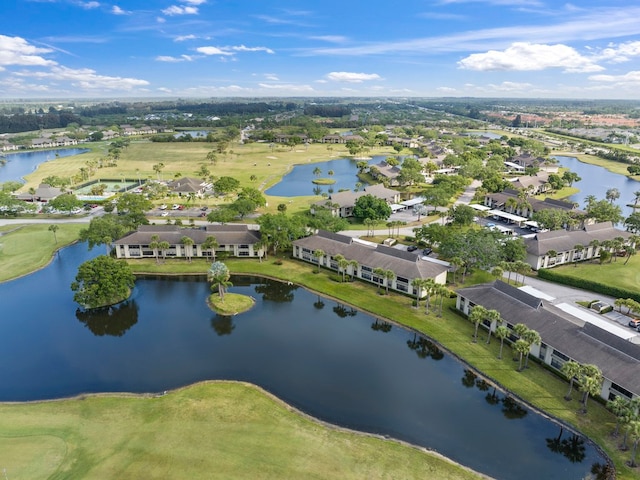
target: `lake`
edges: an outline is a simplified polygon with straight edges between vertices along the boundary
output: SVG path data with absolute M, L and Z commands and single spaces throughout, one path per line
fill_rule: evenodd
M 231 379 L 253 382 L 305 412 L 332 423 L 394 437 L 435 450 L 467 466 L 500 479 L 581 479 L 594 465 L 605 460 L 592 445 L 495 389 L 429 340 L 294 285 L 252 277 L 233 277 L 230 291 L 253 296 L 257 303 L 251 311 L 230 318 L 212 313 L 204 302 L 211 291 L 204 279 L 196 277 L 171 278 L 149 277 L 138 279 L 130 300 L 113 308 L 92 313 L 78 310 L 69 287 L 80 263 L 102 252 L 99 248 L 90 253 L 82 243 L 61 250 L 47 269 L 0 285 L 3 313 L 0 322 L 0 379 L 0 401 L 15 401 L 64 397 L 87 392 L 160 392 L 206 379 Z
M 6 164 L 0 166 L 0 182 L 13 181 L 24 181 L 24 176 L 33 172 L 42 163 L 58 158 L 76 155 L 88 152 L 90 149 L 78 148 L 68 148 L 64 149 L 44 150 L 33 151 L 33 150 L 17 153 L 5 154 Z
M 606 191 L 610 188 L 617 188 L 620 192 L 620 198 L 616 203 L 621 206 L 625 218 L 633 212 L 631 208 L 625 205 L 632 204 L 634 199 L 634 192 L 640 190 L 640 182 L 623 175 L 611 172 L 604 167 L 593 165 L 579 161 L 576 157 L 554 155 L 551 157 L 557 159 L 560 165 L 578 174 L 581 178 L 580 182 L 573 183 L 575 187 L 581 190 L 577 193 L 569 197 L 570 201 L 578 202 L 581 209 L 585 208 L 585 198 L 590 195 L 594 195 L 597 200 L 605 199 Z
M 358 160 L 342 158 L 323 162 L 296 165 L 284 176 L 280 182 L 265 191 L 266 195 L 287 197 L 302 196 L 307 196 L 336 193 L 341 190 L 354 190 L 357 183 L 362 181 L 357 177 L 358 170 L 357 165 Z M 317 185 L 311 182 L 317 178 L 330 178 L 336 181 L 331 185 Z M 389 156 L 375 156 L 366 162 L 372 165 L 377 164 Z M 316 168 L 320 169 L 319 176 L 313 173 Z M 328 171 L 333 171 L 333 175 L 329 176 Z

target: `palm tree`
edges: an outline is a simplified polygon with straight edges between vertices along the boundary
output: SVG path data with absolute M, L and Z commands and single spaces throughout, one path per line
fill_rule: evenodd
M 209 256 L 213 258 L 214 261 L 216 253 L 215 252 L 217 247 L 219 246 L 217 241 L 215 237 L 210 235 L 208 235 L 202 244 L 201 246 L 202 250 L 208 252 Z
M 377 285 L 377 292 L 379 293 L 381 282 L 385 275 L 385 270 L 379 267 L 373 269 L 372 273 L 373 273 L 374 277 L 373 277 Z
M 207 278 L 210 283 L 211 281 L 211 290 L 214 291 L 217 289 L 221 300 L 226 292 L 226 288 L 232 285 L 229 280 L 230 276 L 229 270 L 225 264 L 221 262 L 213 262 L 207 273 Z
M 353 281 L 355 275 L 356 275 L 359 264 L 357 260 L 351 260 L 349 261 L 349 265 L 351 268 L 351 280 Z
M 596 396 L 601 390 L 603 377 L 599 368 L 594 365 L 586 364 L 581 366 L 581 369 L 579 375 L 579 389 L 583 392 L 582 403 L 582 413 L 587 413 L 587 403 L 589 395 Z
M 53 224 L 48 227 L 48 230 L 52 232 L 54 236 L 54 240 L 57 245 L 57 235 L 56 233 L 59 228 L 59 226 L 55 224 Z
M 491 336 L 495 324 L 496 327 L 503 322 L 500 312 L 494 309 L 491 309 L 487 311 L 486 319 L 490 322 L 488 334 L 486 344 L 490 344 Z
M 342 272 L 342 281 L 345 282 L 345 277 L 347 270 L 348 267 L 350 263 L 345 257 L 341 256 L 343 258 L 337 258 L 337 256 L 333 258 L 335 258 L 337 262 L 339 270 Z
M 616 417 L 616 424 L 614 432 L 611 434 L 616 438 L 619 434 L 619 429 L 622 422 L 623 417 L 627 414 L 631 407 L 630 401 L 620 396 L 615 396 L 614 400 L 609 400 L 606 405 L 607 409 L 609 409 Z
M 171 244 L 167 241 L 161 241 L 158 243 L 158 247 L 161 252 L 163 260 L 167 259 L 166 258 L 166 254 L 167 250 L 171 247 Z
M 323 250 L 319 249 L 315 250 L 314 249 L 313 255 L 316 260 L 317 264 L 317 268 L 316 273 L 319 273 L 320 271 L 320 260 L 323 256 L 324 258 L 325 253 Z
M 386 294 L 388 295 L 389 291 L 389 287 L 390 285 L 396 277 L 395 272 L 392 270 L 385 270 L 384 273 L 385 280 Z
M 321 175 L 322 171 L 319 167 L 315 167 L 313 171 L 313 175 L 317 177 L 319 177 Z
M 532 329 L 528 329 L 522 336 L 522 339 L 526 341 L 530 349 L 531 345 L 540 345 L 542 341 L 540 334 L 536 331 Z M 528 368 L 528 363 L 529 355 L 527 355 L 525 359 L 525 363 L 524 368 Z
M 429 314 L 430 305 L 431 303 L 431 297 L 434 293 L 435 286 L 436 284 L 434 278 L 428 278 L 424 280 L 422 286 L 424 290 L 425 296 L 425 314 Z
M 571 396 L 574 381 L 580 372 L 581 367 L 580 364 L 572 360 L 568 360 L 570 361 L 565 362 L 561 368 L 561 372 L 569 381 L 569 390 L 565 396 L 565 400 L 570 401 L 572 397 Z
M 153 165 L 152 167 L 154 171 L 157 175 L 157 179 L 160 180 L 160 174 L 163 168 L 164 168 L 164 164 L 161 162 L 158 163 Z
M 557 260 L 558 251 L 551 249 L 546 254 L 549 260 L 553 259 L 553 264 L 555 264 Z
M 574 265 L 575 266 L 577 266 L 577 261 L 582 258 L 582 253 L 585 247 L 581 244 L 575 244 L 573 248 L 574 251 L 572 261 L 573 259 Z M 580 253 L 580 257 L 578 257 L 578 253 Z
M 640 442 L 640 420 L 632 420 L 629 424 L 627 428 L 628 435 L 630 436 L 633 441 L 633 447 L 632 454 L 630 460 L 628 464 L 631 468 L 635 468 L 637 465 L 635 461 L 638 446 Z
M 149 249 L 150 247 L 153 251 L 156 259 L 156 263 L 159 263 L 159 243 L 160 243 L 158 235 L 151 235 L 151 240 L 149 244 Z
M 611 204 L 618 199 L 619 199 L 620 195 L 620 191 L 616 188 L 611 188 L 606 191 L 605 197 Z
M 415 307 L 419 309 L 419 300 L 420 302 L 422 296 L 424 285 L 425 280 L 421 278 L 414 278 L 411 282 L 411 284 L 416 293 L 416 303 Z
M 477 337 L 479 325 L 482 323 L 485 318 L 487 318 L 488 310 L 484 307 L 480 305 L 477 305 L 472 308 L 468 318 L 474 325 L 475 327 L 473 339 L 473 343 L 477 343 Z
M 495 333 L 496 339 L 497 337 L 500 341 L 500 346 L 498 358 L 502 360 L 502 352 L 503 348 L 504 340 L 506 337 L 507 339 L 510 334 L 510 333 L 509 329 L 505 326 L 501 325 L 496 328 Z
M 514 352 L 519 355 L 519 364 L 518 371 L 523 371 L 523 364 L 522 362 L 524 355 L 528 355 L 530 348 L 530 346 L 526 340 L 519 338 L 513 346 Z
M 194 240 L 190 237 L 186 235 L 182 237 L 180 241 L 184 248 L 185 255 L 188 261 L 191 262 L 193 253 L 193 248 Z
M 443 312 L 443 306 L 445 297 L 449 299 L 450 291 L 445 285 L 437 284 L 436 285 L 437 294 L 439 295 L 440 299 L 439 307 L 438 316 L 441 317 Z

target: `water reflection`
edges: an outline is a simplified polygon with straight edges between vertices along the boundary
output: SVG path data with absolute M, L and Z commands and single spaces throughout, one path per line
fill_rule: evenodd
M 374 322 L 370 325 L 372 330 L 387 333 L 392 330 L 392 324 L 388 322 L 382 321 L 380 321 L 377 317 Z
M 546 438 L 547 448 L 554 453 L 562 454 L 566 458 L 572 463 L 579 463 L 583 461 L 586 455 L 585 451 L 586 449 L 584 439 L 571 431 L 568 438 L 562 438 L 564 431 L 564 427 L 560 426 L 559 433 L 557 437 Z
M 211 326 L 218 336 L 231 335 L 236 326 L 233 323 L 233 317 L 218 314 L 211 319 Z
M 434 360 L 440 360 L 444 358 L 444 353 L 436 344 L 424 337 L 419 337 L 414 333 L 413 339 L 406 342 L 409 349 L 413 350 L 419 358 L 430 358 Z
M 128 300 L 117 305 L 98 309 L 82 310 L 80 309 L 76 310 L 76 318 L 82 323 L 96 336 L 103 336 L 107 335 L 119 337 L 123 336 L 130 328 L 138 322 L 138 306 L 135 300 Z
M 520 419 L 526 416 L 528 412 L 524 407 L 511 396 L 507 395 L 502 400 L 502 406 L 503 404 L 502 412 L 505 418 L 512 420 L 513 419 Z
M 333 307 L 333 311 L 339 318 L 353 317 L 357 315 L 357 310 L 349 306 L 348 306 L 338 303 L 337 305 Z
M 294 301 L 294 293 L 292 293 L 300 287 L 291 283 L 287 283 L 270 280 L 264 280 L 262 284 L 255 286 L 255 292 L 262 295 L 262 300 L 283 303 L 288 303 Z

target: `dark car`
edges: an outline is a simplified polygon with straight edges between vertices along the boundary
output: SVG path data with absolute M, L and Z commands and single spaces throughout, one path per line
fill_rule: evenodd
M 640 328 L 640 319 L 634 318 L 628 322 L 628 326 L 632 328 Z
M 208 207 L 207 206 L 203 206 L 202 208 L 201 206 L 201 211 L 207 211 L 208 209 Z
M 415 245 L 411 245 L 407 247 L 407 251 L 410 252 L 416 251 L 419 248 Z
M 432 253 L 432 249 L 428 247 L 422 250 L 424 251 L 422 252 L 424 256 L 427 256 L 431 254 Z

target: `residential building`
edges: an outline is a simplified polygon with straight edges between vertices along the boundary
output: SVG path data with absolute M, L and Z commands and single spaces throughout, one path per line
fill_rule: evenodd
M 548 268 L 559 265 L 598 258 L 603 249 L 607 249 L 617 255 L 616 248 L 602 246 L 603 242 L 621 239 L 622 244 L 627 244 L 633 237 L 632 233 L 614 228 L 612 222 L 602 222 L 584 226 L 578 230 L 557 230 L 545 232 L 540 232 L 529 238 L 524 239 L 527 255 L 526 262 L 535 270 L 542 268 Z
M 559 371 L 566 361 L 573 360 L 581 364 L 594 364 L 602 371 L 604 381 L 599 394 L 606 401 L 618 395 L 628 399 L 640 397 L 640 336 L 630 329 L 601 320 L 596 314 L 572 315 L 570 309 L 563 309 L 533 295 L 501 281 L 497 280 L 492 283 L 463 288 L 457 291 L 456 309 L 467 316 L 475 305 L 480 305 L 488 309 L 497 310 L 504 321 L 504 325 L 512 331 L 515 324 L 521 323 L 540 334 L 542 341 L 541 345 L 532 345 L 530 351 L 531 356 Z M 486 322 L 481 326 L 487 330 L 496 328 L 495 322 L 490 325 Z M 515 341 L 516 337 L 513 333 L 508 341 Z
M 412 284 L 412 280 L 432 278 L 437 284 L 445 284 L 448 268 L 445 264 L 421 257 L 412 252 L 397 249 L 383 245 L 360 241 L 351 237 L 321 230 L 317 234 L 293 241 L 293 256 L 304 261 L 322 266 L 337 271 L 341 270 L 335 257 L 340 254 L 347 260 L 357 262 L 348 266 L 344 273 L 351 276 L 382 286 L 388 286 L 389 289 L 415 296 L 419 295 L 418 291 Z M 373 272 L 378 268 L 392 271 L 394 275 L 393 279 L 388 279 Z M 313 253 L 321 249 L 325 254 L 318 258 Z M 423 297 L 425 292 L 420 292 Z
M 347 218 L 353 216 L 353 209 L 358 198 L 365 195 L 372 195 L 375 197 L 383 199 L 389 204 L 397 204 L 400 199 L 400 192 L 385 187 L 381 184 L 368 185 L 358 192 L 350 191 L 344 191 L 332 194 L 326 200 L 322 200 L 314 203 L 311 208 L 311 213 L 314 214 L 316 208 L 326 208 L 330 209 L 333 215 L 338 217 Z
M 555 209 L 573 213 L 573 217 L 584 217 L 587 213 L 576 208 L 576 205 L 572 202 L 547 198 L 542 200 L 529 196 L 522 196 L 522 191 L 510 188 L 497 193 L 492 193 L 485 195 L 484 205 L 494 210 L 498 210 L 528 218 L 531 218 L 535 212 L 548 209 Z M 583 223 L 589 223 L 588 219 Z
M 33 194 L 25 192 L 16 195 L 16 198 L 20 200 L 38 202 L 47 202 L 57 197 L 63 193 L 61 189 L 56 187 L 53 187 L 47 184 L 40 184 L 35 190 Z
M 212 185 L 200 179 L 191 177 L 182 177 L 168 182 L 167 186 L 170 191 L 179 195 L 179 196 L 193 194 L 199 196 L 203 195 L 206 191 L 211 189 Z
M 116 258 L 155 258 L 157 252 L 150 247 L 153 236 L 157 236 L 159 242 L 167 241 L 171 247 L 161 256 L 170 257 L 212 257 L 211 252 L 201 247 L 209 236 L 214 236 L 218 244 L 215 250 L 216 254 L 224 252 L 233 257 L 262 257 L 265 253 L 265 248 L 259 245 L 261 237 L 259 230 L 249 229 L 248 225 L 240 224 L 226 224 L 222 225 L 210 225 L 200 228 L 184 228 L 173 225 L 142 225 L 137 230 L 114 242 Z M 195 242 L 191 246 L 183 244 L 182 240 L 185 236 L 190 238 Z

